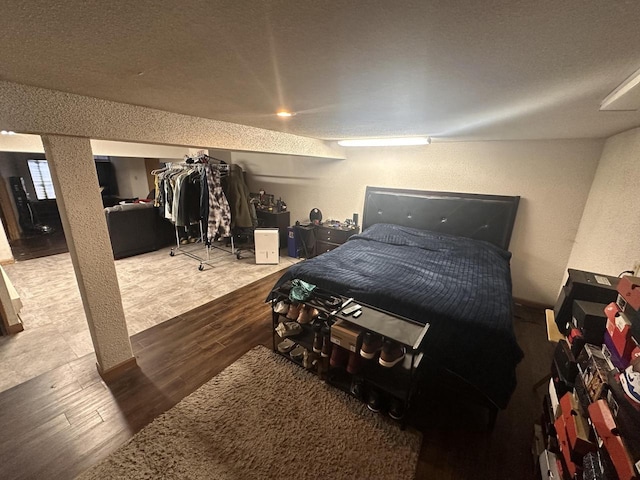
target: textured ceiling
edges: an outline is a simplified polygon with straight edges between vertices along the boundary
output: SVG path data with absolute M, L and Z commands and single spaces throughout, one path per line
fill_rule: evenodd
M 600 101 L 640 66 L 640 3 L 636 1 L 559 1 L 555 0 L 455 1 L 348 0 L 318 1 L 176 1 L 156 0 L 121 1 L 69 0 L 64 2 L 4 0 L 0 17 L 0 79 L 198 116 L 324 139 L 425 134 L 443 138 L 488 139 L 603 137 L 640 125 L 640 112 L 599 112 Z M 298 113 L 287 121 L 272 115 L 282 106 Z

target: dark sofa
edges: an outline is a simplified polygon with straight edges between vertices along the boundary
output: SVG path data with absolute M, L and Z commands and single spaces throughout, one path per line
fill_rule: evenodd
M 131 203 L 104 208 L 114 257 L 114 260 L 152 251 L 175 243 L 175 230 L 172 223 L 160 215 L 158 208 L 151 203 Z

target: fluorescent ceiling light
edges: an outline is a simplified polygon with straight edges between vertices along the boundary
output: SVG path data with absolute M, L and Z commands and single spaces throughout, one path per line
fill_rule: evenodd
M 291 117 L 295 114 L 288 111 L 282 110 L 276 113 L 277 116 L 285 118 L 290 117 Z
M 640 69 L 635 72 L 604 99 L 601 104 L 600 110 L 617 111 L 632 111 L 640 109 Z
M 2 130 L 1 132 L 0 130 L 0 134 L 5 135 L 15 135 L 15 132 L 14 131 L 10 131 Z
M 376 138 L 360 139 L 342 140 L 338 141 L 339 146 L 352 147 L 388 146 L 405 146 L 426 145 L 431 143 L 431 137 L 398 137 L 396 138 Z

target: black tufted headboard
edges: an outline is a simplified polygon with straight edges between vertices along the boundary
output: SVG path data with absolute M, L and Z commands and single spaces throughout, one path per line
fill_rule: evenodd
M 423 191 L 385 188 L 367 186 L 366 192 L 362 225 L 363 229 L 377 223 L 388 223 L 441 232 L 487 241 L 508 250 L 520 197 L 446 192 Z

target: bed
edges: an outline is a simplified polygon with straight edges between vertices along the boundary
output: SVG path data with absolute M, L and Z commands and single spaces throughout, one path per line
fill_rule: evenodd
M 425 352 L 431 362 L 445 369 L 481 395 L 492 407 L 505 408 L 516 384 L 515 367 L 524 356 L 515 339 L 513 327 L 509 244 L 520 197 L 406 190 L 367 187 L 363 218 L 362 233 L 354 235 L 343 245 L 331 251 L 292 266 L 277 282 L 276 286 L 297 277 L 321 288 L 414 320 L 431 325 L 427 336 Z

